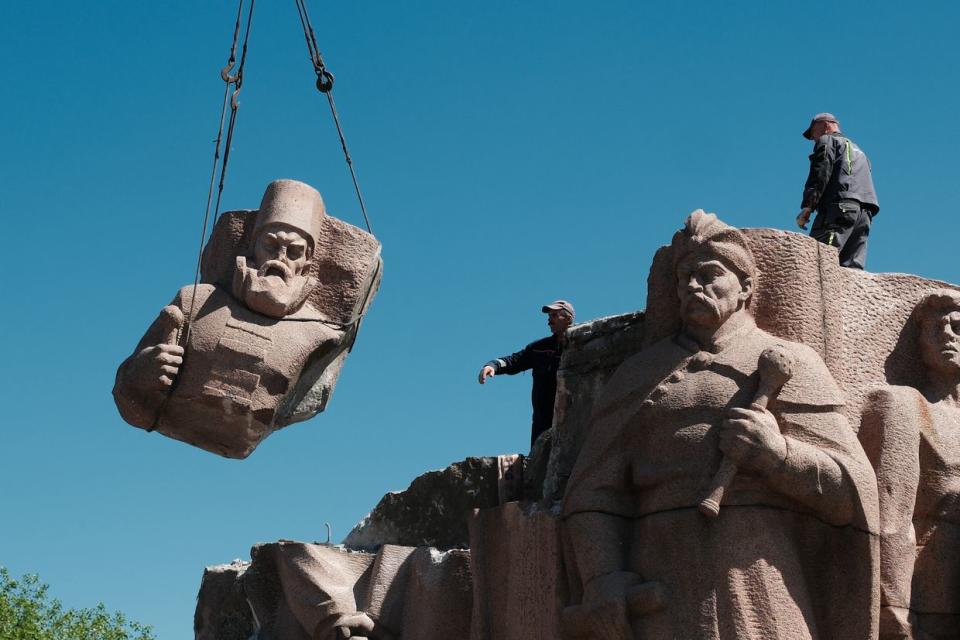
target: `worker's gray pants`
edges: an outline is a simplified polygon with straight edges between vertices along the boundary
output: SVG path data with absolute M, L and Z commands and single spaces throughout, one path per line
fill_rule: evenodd
M 810 235 L 821 242 L 839 248 L 839 262 L 841 266 L 856 269 L 864 269 L 867 253 L 867 243 L 870 231 L 872 217 L 869 211 L 865 209 L 856 201 L 846 200 L 826 205 L 819 209 L 813 224 Z

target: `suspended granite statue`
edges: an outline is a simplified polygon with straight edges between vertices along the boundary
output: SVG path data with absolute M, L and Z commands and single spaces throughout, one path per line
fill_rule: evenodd
M 309 419 L 325 408 L 355 337 L 359 323 L 379 285 L 381 272 L 380 245 L 371 235 L 326 214 L 321 195 L 309 185 L 291 180 L 276 180 L 267 187 L 259 210 L 225 212 L 220 218 L 202 256 L 202 285 L 183 287 L 169 306 L 165 307 L 117 373 L 114 397 L 122 418 L 132 425 L 161 433 L 227 457 L 245 459 L 268 434 L 291 423 Z

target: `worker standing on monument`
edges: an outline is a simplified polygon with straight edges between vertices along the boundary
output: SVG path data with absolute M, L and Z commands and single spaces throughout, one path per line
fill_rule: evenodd
M 574 320 L 575 312 L 573 305 L 565 300 L 558 300 L 542 307 L 542 312 L 548 314 L 548 325 L 551 331 L 551 335 L 531 343 L 516 353 L 489 361 L 482 368 L 478 376 L 479 383 L 484 384 L 487 378 L 500 374 L 511 375 L 532 369 L 533 381 L 531 398 L 533 410 L 531 440 L 531 447 L 541 434 L 552 426 L 554 404 L 556 393 L 556 379 L 562 352 L 566 340 L 565 333 Z
M 812 211 L 817 211 L 810 234 L 819 241 L 839 249 L 840 266 L 864 270 L 867 251 L 867 243 L 873 217 L 879 212 L 879 206 L 872 179 L 869 159 L 858 146 L 841 132 L 838 120 L 831 113 L 818 113 L 802 135 L 809 140 L 815 141 L 813 152 L 810 156 L 810 169 L 803 193 L 801 210 L 796 219 L 799 228 L 806 229 Z

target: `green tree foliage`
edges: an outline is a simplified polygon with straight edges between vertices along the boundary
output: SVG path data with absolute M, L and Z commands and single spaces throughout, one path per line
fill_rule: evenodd
M 18 580 L 12 578 L 7 569 L 0 566 L 0 640 L 155 640 L 151 628 L 126 619 L 122 613 L 109 613 L 101 602 L 96 608 L 80 609 L 64 609 L 61 603 L 48 595 L 48 585 L 41 583 L 38 576 L 29 574 Z

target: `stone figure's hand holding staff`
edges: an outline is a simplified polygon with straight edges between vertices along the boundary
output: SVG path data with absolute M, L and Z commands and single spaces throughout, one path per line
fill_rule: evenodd
M 164 328 L 164 336 L 161 343 L 144 348 L 137 356 L 134 361 L 135 370 L 131 373 L 144 389 L 156 389 L 167 391 L 172 385 L 183 362 L 184 348 L 177 344 L 177 336 L 184 322 L 183 312 L 175 305 L 167 305 L 161 312 L 159 321 Z
M 737 472 L 739 462 L 759 467 L 767 467 L 770 460 L 781 461 L 786 457 L 786 443 L 779 431 L 779 426 L 775 418 L 766 408 L 770 400 L 793 375 L 794 359 L 791 354 L 781 349 L 768 348 L 760 354 L 758 362 L 759 384 L 757 392 L 750 408 L 734 408 L 722 427 L 720 446 L 724 453 L 721 465 L 714 477 L 709 491 L 698 507 L 706 517 L 714 518 L 718 516 L 723 498 Z

